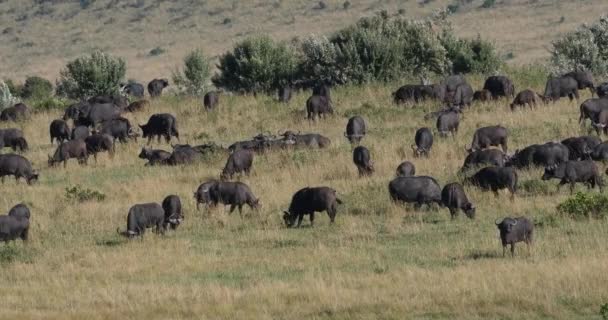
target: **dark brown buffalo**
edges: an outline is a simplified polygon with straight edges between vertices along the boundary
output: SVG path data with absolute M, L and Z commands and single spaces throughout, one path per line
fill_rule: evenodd
M 331 105 L 331 101 L 324 96 L 318 95 L 313 95 L 307 100 L 306 104 L 307 118 L 314 121 L 319 117 L 324 117 L 328 114 L 333 114 L 333 109 Z
M 70 130 L 68 125 L 65 121 L 60 119 L 56 119 L 51 122 L 49 130 L 50 134 L 50 140 L 52 145 L 55 140 L 60 144 L 64 141 L 70 140 Z
M 230 155 L 220 177 L 223 181 L 224 180 L 232 179 L 235 174 L 240 173 L 244 173 L 248 176 L 250 172 L 252 165 L 254 157 L 254 151 L 249 149 L 242 149 L 234 152 Z
M 525 107 L 526 105 L 531 109 L 536 107 L 539 101 L 544 98 L 531 90 L 527 89 L 518 93 L 514 100 L 510 105 L 511 110 L 513 110 L 517 107 Z
M 153 114 L 145 125 L 138 125 L 142 130 L 143 138 L 148 138 L 148 146 L 155 135 L 159 143 L 160 143 L 161 136 L 164 136 L 167 143 L 170 143 L 172 136 L 175 136 L 179 142 L 179 133 L 177 127 L 177 122 L 175 116 L 167 113 L 160 114 Z
M 19 103 L 11 107 L 4 109 L 0 114 L 0 121 L 18 121 L 25 120 L 29 119 L 30 115 L 29 109 L 24 103 Z
M 58 146 L 53 156 L 48 155 L 48 162 L 49 166 L 53 166 L 60 162 L 63 162 L 65 168 L 67 165 L 67 160 L 72 158 L 76 158 L 80 164 L 87 164 L 88 158 L 87 146 L 84 140 L 70 140 L 72 141 L 65 142 Z
M 40 175 L 32 168 L 31 162 L 27 159 L 19 155 L 13 154 L 4 154 L 0 156 L 0 173 L 1 181 L 4 182 L 4 177 L 8 175 L 14 176 L 17 181 L 21 178 L 24 178 L 28 184 L 32 184 L 32 182 L 37 181 Z
M 511 245 L 511 256 L 514 257 L 515 243 L 520 242 L 525 242 L 529 248 L 532 243 L 534 224 L 524 217 L 512 218 L 507 217 L 507 218 L 495 220 L 495 223 L 500 233 L 500 237 L 503 248 L 503 258 L 505 255 L 507 245 Z
M 146 109 L 149 109 L 150 105 L 150 103 L 149 101 L 144 99 L 145 100 L 141 100 L 135 101 L 129 104 L 125 110 L 128 112 L 135 112 L 142 111 Z
M 497 99 L 501 97 L 513 97 L 515 93 L 515 88 L 513 83 L 508 77 L 504 76 L 491 76 L 486 79 L 484 86 L 484 89 L 490 91 L 493 99 Z
M 162 94 L 163 89 L 169 86 L 169 81 L 166 79 L 155 79 L 151 81 L 150 81 L 147 86 L 148 92 L 151 98 L 155 98 L 161 96 Z
M 343 202 L 338 198 L 334 189 L 327 187 L 306 187 L 296 192 L 293 196 L 288 210 L 284 212 L 283 218 L 287 227 L 293 227 L 296 223 L 296 227 L 300 227 L 305 214 L 310 216 L 311 227 L 314 223 L 314 216 L 315 212 L 319 212 L 326 211 L 330 218 L 330 222 L 334 223 L 337 212 L 337 205 Z
M 205 109 L 209 111 L 209 110 L 213 110 L 218 106 L 220 97 L 220 92 L 218 91 L 210 91 L 204 95 L 203 102 Z

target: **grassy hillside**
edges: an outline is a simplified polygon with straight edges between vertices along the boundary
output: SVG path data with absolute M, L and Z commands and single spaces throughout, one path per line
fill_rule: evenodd
M 506 101 L 474 106 L 466 114 L 456 139 L 437 139 L 430 159 L 413 159 L 410 148 L 416 128 L 435 125 L 433 121 L 423 121 L 423 114 L 436 107 L 429 104 L 410 109 L 393 106 L 390 99 L 391 86 L 341 87 L 333 93 L 337 115 L 313 125 L 304 120 L 303 106 L 308 93 L 299 94 L 289 105 L 278 104 L 270 97 L 223 97 L 218 112 L 205 113 L 197 102 L 168 97 L 154 102 L 148 111 L 128 116 L 133 123 L 142 123 L 154 112 L 171 112 L 177 116 L 183 142 L 196 143 L 214 141 L 224 144 L 251 137 L 259 132 L 288 129 L 323 133 L 333 140 L 330 148 L 318 151 L 303 150 L 278 152 L 255 157 L 253 174 L 243 179 L 261 200 L 262 207 L 257 213 L 246 209 L 243 218 L 222 209 L 196 211 L 192 193 L 206 179 L 218 176 L 226 157 L 221 155 L 190 167 L 143 167 L 144 161 L 137 158 L 142 142 L 120 145 L 113 161 L 102 154 L 98 162 L 81 167 L 71 160 L 67 168 L 47 168 L 46 159 L 55 147 L 49 144 L 47 126 L 60 112 L 35 114 L 30 121 L 18 124 L 25 132 L 32 148 L 25 154 L 41 172 L 41 181 L 32 187 L 10 179 L 1 187 L 0 212 L 23 200 L 32 208 L 31 242 L 0 245 L 0 318 L 123 319 L 156 319 L 179 318 L 202 319 L 407 319 L 599 319 L 599 307 L 608 301 L 608 220 L 575 221 L 556 214 L 556 205 L 568 197 L 566 188 L 556 194 L 557 181 L 539 182 L 541 169 L 520 172 L 520 193 L 512 203 L 505 192 L 499 197 L 470 188 L 465 189 L 478 210 L 474 222 L 462 216 L 452 222 L 446 209 L 418 210 L 390 203 L 387 187 L 397 165 L 405 159 L 415 163 L 419 175 L 433 175 L 443 185 L 454 181 L 475 128 L 499 123 L 511 129 L 510 149 L 584 133 L 577 123 L 578 107 L 565 101 L 533 110 L 510 112 Z M 133 203 L 159 202 L 168 194 L 179 194 L 185 207 L 186 222 L 163 238 L 148 232 L 144 240 L 126 241 L 115 233 L 117 226 L 124 230 L 127 211 Z M 285 229 L 280 216 L 294 192 L 303 187 L 321 185 L 333 186 L 344 201 L 333 226 L 325 214 L 318 215 L 314 228 Z M 496 217 L 525 215 L 536 221 L 536 241 L 531 253 L 520 244 L 515 258 L 502 258 L 495 222 Z M 359 178 L 351 159 L 351 147 L 342 136 L 347 117 L 358 113 L 367 119 L 370 131 L 362 143 L 371 150 L 377 172 L 371 178 Z M 106 194 L 104 201 L 75 202 L 66 198 L 66 188 L 77 185 Z M 522 78 L 516 78 L 518 88 L 530 85 Z M 153 147 L 169 149 L 167 143 Z M 476 88 L 481 79 L 473 79 Z
M 318 1 L 275 1 L 263 0 L 241 1 L 200 0 L 180 1 L 146 0 L 119 1 L 115 0 L 72 1 L 3 0 L 0 6 L 0 40 L 3 44 L 0 59 L 0 74 L 4 78 L 20 79 L 33 74 L 55 79 L 66 61 L 98 47 L 126 58 L 129 65 L 129 77 L 144 81 L 156 77 L 169 75 L 171 69 L 178 65 L 185 54 L 195 48 L 201 48 L 214 57 L 230 48 L 236 41 L 256 33 L 267 33 L 278 39 L 287 39 L 312 33 L 320 34 L 328 33 L 353 23 L 361 17 L 383 10 L 393 13 L 401 12 L 410 18 L 425 18 L 437 9 L 456 3 L 462 3 L 451 19 L 459 34 L 468 37 L 482 36 L 495 42 L 511 64 L 527 64 L 546 58 L 551 40 L 583 23 L 595 20 L 608 9 L 608 2 L 600 0 L 578 0 L 574 1 L 556 0 L 499 0 L 489 8 L 481 8 L 482 0 L 442 0 L 424 1 L 378 0 L 349 0 L 351 6 L 345 10 L 343 0 L 324 0 L 326 7 L 321 10 Z M 86 6 L 79 4 L 91 2 Z

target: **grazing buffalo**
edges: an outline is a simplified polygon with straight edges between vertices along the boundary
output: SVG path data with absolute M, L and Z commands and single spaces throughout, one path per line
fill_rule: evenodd
M 279 88 L 277 93 L 278 97 L 278 101 L 283 103 L 287 103 L 291 100 L 293 92 L 294 89 L 291 87 L 287 85 L 286 85 Z
M 307 134 L 295 133 L 291 131 L 285 131 L 282 135 L 285 141 L 292 145 L 296 147 L 300 147 L 317 148 L 322 149 L 330 146 L 331 140 L 323 135 L 312 133 Z
M 143 138 L 148 138 L 148 146 L 155 135 L 159 144 L 160 142 L 161 136 L 164 136 L 167 143 L 170 143 L 171 137 L 175 136 L 179 142 L 179 133 L 177 127 L 177 123 L 176 119 L 173 115 L 166 113 L 160 114 L 153 114 L 145 125 L 138 125 L 142 130 Z
M 6 129 L 0 129 L 0 149 L 7 147 L 11 147 L 14 152 L 18 149 L 21 151 L 25 151 L 28 149 L 28 145 L 23 133 L 20 129 L 12 128 Z
M 29 232 L 30 222 L 30 210 L 23 204 L 18 204 L 10 210 L 8 215 L 0 215 L 0 241 L 7 242 L 15 240 L 19 238 L 23 241 L 27 241 Z
M 311 226 L 314 224 L 314 216 L 315 212 L 319 212 L 326 211 L 330 218 L 330 222 L 334 223 L 337 212 L 337 205 L 343 202 L 338 198 L 334 189 L 327 187 L 307 187 L 297 191 L 293 196 L 288 210 L 284 212 L 283 218 L 287 227 L 293 227 L 297 220 L 296 228 L 301 226 L 304 215 L 309 215 Z
M 328 114 L 333 114 L 333 109 L 330 101 L 325 96 L 317 95 L 313 95 L 307 100 L 306 104 L 307 118 L 310 120 L 316 121 L 317 117 L 324 117 Z
M 513 97 L 515 93 L 515 88 L 513 83 L 508 77 L 504 76 L 491 76 L 486 79 L 484 86 L 484 90 L 490 91 L 493 99 L 497 99 L 503 97 Z
M 608 142 L 603 142 L 595 146 L 590 154 L 591 159 L 595 161 L 601 161 L 605 162 L 608 161 Z
M 473 100 L 474 93 L 472 88 L 467 82 L 458 86 L 452 97 L 451 106 L 457 106 L 461 108 L 466 106 L 470 106 Z
M 560 143 L 553 142 L 549 142 L 541 145 L 531 145 L 521 150 L 516 150 L 514 155 L 510 157 L 509 161 L 504 165 L 509 166 L 513 166 L 517 168 L 521 168 L 535 166 L 539 166 L 546 167 L 555 165 L 569 160 L 569 152 L 568 147 Z
M 558 188 L 565 184 L 570 184 L 570 192 L 572 195 L 576 183 L 578 182 L 588 184 L 589 189 L 593 188 L 597 185 L 601 193 L 603 189 L 603 183 L 598 168 L 594 162 L 590 160 L 585 160 L 583 161 L 569 161 L 545 168 L 545 171 L 542 177 L 542 180 L 557 179 L 561 179 Z
M 597 86 L 596 91 L 597 94 L 599 98 L 603 98 L 608 96 L 608 82 L 604 82 Z
M 325 84 L 320 83 L 316 85 L 315 85 L 312 90 L 312 95 L 315 96 L 320 96 L 325 97 L 327 101 L 331 104 L 332 101 L 331 96 L 331 89 L 329 86 Z
M 360 143 L 361 139 L 366 135 L 366 125 L 365 121 L 362 117 L 358 116 L 352 116 L 348 121 L 346 128 L 345 136 L 351 144 L 356 144 Z
M 167 160 L 166 159 L 166 164 L 173 166 L 193 164 L 201 159 L 202 154 L 196 150 L 190 147 L 190 148 L 175 148 Z
M 126 143 L 128 139 L 132 138 L 136 140 L 138 135 L 134 132 L 128 119 L 120 117 L 118 118 L 102 122 L 100 126 L 99 132 L 111 136 L 114 141 L 118 140 L 122 143 Z
M 211 180 L 201 184 L 197 189 L 195 193 L 194 192 L 194 197 L 196 201 L 197 210 L 201 209 L 199 208 L 200 204 L 205 204 L 206 207 L 210 207 L 208 206 L 213 203 L 212 202 L 210 195 L 210 188 L 219 182 L 216 180 Z
M 19 155 L 13 154 L 5 154 L 0 156 L 0 173 L 1 181 L 4 182 L 4 177 L 8 175 L 14 176 L 17 181 L 21 178 L 24 178 L 28 184 L 32 184 L 32 182 L 37 181 L 40 175 L 33 169 L 30 161 L 23 157 Z
M 499 196 L 498 191 L 502 189 L 508 189 L 511 194 L 511 199 L 513 199 L 516 192 L 517 192 L 518 176 L 516 170 L 511 167 L 498 167 L 490 166 L 492 167 L 487 167 L 480 170 L 472 176 L 465 179 L 465 182 L 469 183 L 478 187 L 485 191 L 489 190 L 493 191 L 496 196 Z
M 458 112 L 451 111 L 446 113 L 441 114 L 437 119 L 436 124 L 437 129 L 441 137 L 446 137 L 450 132 L 453 138 L 458 131 L 460 117 Z
M 556 101 L 563 97 L 569 97 L 570 101 L 574 100 L 576 98 L 578 101 L 579 97 L 578 88 L 578 84 L 574 78 L 570 77 L 555 77 L 553 78 L 549 78 L 546 84 L 544 95 L 546 99 Z
M 137 204 L 131 207 L 129 210 L 127 218 L 127 230 L 122 232 L 118 228 L 116 233 L 131 238 L 137 236 L 143 236 L 147 228 L 156 227 L 155 232 L 158 234 L 164 234 L 169 224 L 173 225 L 178 224 L 178 220 L 176 218 L 172 218 L 166 214 L 162 206 L 157 203 L 146 203 L 142 204 Z
M 506 153 L 508 149 L 507 142 L 508 144 L 508 130 L 501 126 L 490 126 L 477 129 L 474 134 L 470 149 L 467 149 L 468 152 L 472 152 L 485 149 L 491 146 L 501 146 L 502 150 Z
M 81 106 L 77 113 L 77 117 L 74 123 L 76 126 L 83 125 L 95 127 L 97 124 L 120 117 L 122 109 L 118 107 L 113 103 L 107 103 L 103 104 L 86 104 Z
M 139 158 L 148 160 L 148 162 L 144 165 L 148 166 L 164 164 L 167 164 L 167 160 L 171 157 L 171 153 L 163 150 L 148 149 L 148 148 L 143 147 L 139 155 Z
M 56 119 L 51 122 L 49 130 L 50 134 L 50 140 L 53 145 L 54 140 L 60 144 L 64 141 L 70 140 L 70 130 L 68 124 L 64 120 Z
M 0 121 L 17 121 L 26 120 L 30 118 L 30 113 L 29 109 L 24 103 L 18 103 L 13 106 L 5 109 L 0 113 Z
M 353 161 L 357 168 L 359 173 L 359 177 L 365 176 L 369 176 L 373 174 L 374 170 L 373 164 L 369 150 L 363 146 L 357 146 L 353 151 Z
M 577 70 L 579 71 L 575 71 L 564 74 L 563 77 L 570 77 L 574 79 L 577 83 L 577 87 L 579 90 L 583 90 L 588 88 L 591 91 L 592 95 L 595 91 L 594 80 L 592 73 L 588 71 Z
M 518 93 L 514 100 L 510 105 L 512 112 L 517 107 L 525 107 L 526 105 L 531 109 L 536 107 L 539 100 L 544 99 L 544 97 L 540 97 L 537 93 L 531 90 L 527 89 Z
M 220 176 L 222 180 L 232 179 L 235 174 L 240 173 L 244 173 L 248 176 L 250 173 L 253 162 L 254 156 L 254 151 L 247 149 L 242 149 L 234 152 L 230 155 L 224 168 Z
M 169 86 L 169 81 L 166 79 L 155 79 L 151 81 L 150 81 L 147 86 L 148 92 L 151 98 L 155 98 L 161 96 L 162 94 L 163 89 Z
M 598 136 L 600 136 L 603 130 L 604 134 L 608 135 L 608 109 L 604 109 L 599 112 L 596 117 L 592 119 L 592 125 L 595 129 Z
M 424 204 L 429 205 L 433 203 L 442 204 L 441 199 L 441 188 L 434 178 L 426 176 L 413 176 L 409 177 L 397 177 L 389 183 L 389 192 L 393 201 L 396 201 L 408 203 L 415 203 L 415 207 L 418 209 Z
M 399 177 L 405 177 L 414 176 L 416 172 L 415 165 L 408 161 L 404 161 L 397 167 L 396 172 L 396 176 Z
M 108 152 L 111 159 L 115 152 L 114 143 L 113 138 L 106 134 L 95 134 L 90 136 L 85 139 L 86 149 L 88 154 L 92 154 L 96 163 L 97 161 L 97 153 L 102 152 Z
M 232 153 L 236 151 L 244 149 L 253 150 L 259 153 L 264 153 L 270 146 L 271 142 L 271 138 L 269 136 L 259 135 L 250 140 L 238 141 L 234 143 L 228 147 L 228 152 Z
M 433 85 L 406 85 L 401 87 L 396 91 L 392 93 L 393 99 L 395 104 L 400 104 L 412 101 L 416 103 L 430 99 L 434 99 L 437 96 Z
M 88 161 L 88 157 L 87 146 L 84 140 L 70 140 L 72 141 L 65 142 L 58 146 L 53 156 L 48 155 L 48 162 L 49 166 L 55 166 L 58 162 L 63 162 L 65 168 L 67 165 L 67 160 L 72 158 L 76 158 L 81 165 L 84 164 L 86 165 Z
M 258 209 L 260 205 L 259 200 L 255 197 L 250 188 L 246 184 L 239 182 L 226 182 L 220 181 L 209 188 L 209 196 L 211 200 L 211 204 L 214 206 L 220 203 L 226 205 L 230 205 L 230 214 L 237 208 L 242 215 L 242 208 L 245 203 L 252 209 Z
M 569 151 L 569 160 L 586 160 L 590 158 L 590 155 L 594 148 L 602 142 L 599 138 L 592 136 L 582 136 L 580 137 L 572 137 L 566 139 L 560 142 L 567 147 Z
M 462 210 L 469 219 L 474 219 L 476 210 L 473 204 L 471 204 L 466 195 L 464 189 L 461 184 L 457 183 L 451 183 L 444 186 L 444 187 L 441 193 L 442 204 L 449 209 L 450 213 L 452 219 L 456 218 L 459 210 Z
M 486 149 L 484 150 L 480 150 L 474 151 L 468 154 L 464 161 L 463 165 L 460 171 L 465 172 L 472 168 L 483 166 L 491 166 L 504 167 L 508 159 L 507 155 L 498 149 Z
M 126 109 L 129 104 L 128 98 L 126 96 L 118 95 L 98 95 L 100 96 L 95 96 L 88 99 L 87 101 L 90 105 L 101 104 L 112 104 L 120 110 L 122 110 Z
M 579 123 L 582 124 L 585 119 L 589 119 L 592 121 L 596 121 L 600 112 L 604 110 L 608 110 L 608 99 L 602 98 L 601 99 L 593 98 L 594 99 L 589 99 L 585 101 L 581 104 L 580 109 Z
M 424 127 L 418 129 L 415 134 L 415 146 L 413 143 L 411 146 L 413 150 L 414 157 L 418 157 L 423 156 L 428 157 L 430 152 L 433 145 L 433 134 L 429 128 Z
M 169 195 L 163 200 L 162 205 L 163 211 L 164 209 L 165 220 L 170 222 L 171 229 L 175 230 L 179 226 L 183 220 L 183 216 L 181 200 L 180 200 L 179 196 L 175 195 Z
M 143 98 L 145 93 L 145 89 L 143 85 L 139 83 L 134 82 L 130 82 L 126 84 L 123 84 L 120 86 L 121 92 L 127 95 L 135 97 L 141 99 Z
M 492 100 L 492 94 L 490 91 L 483 89 L 485 90 L 479 90 L 474 92 L 473 97 L 473 101 L 486 102 Z
M 207 111 L 213 110 L 217 107 L 219 103 L 220 93 L 219 91 L 210 91 L 204 95 L 203 102 L 203 104 L 206 110 L 209 110 Z
M 499 219 L 495 221 L 500 233 L 500 237 L 503 248 L 503 258 L 505 255 L 507 245 L 511 245 L 511 256 L 514 257 L 515 243 L 520 242 L 525 242 L 528 247 L 532 244 L 534 224 L 524 217 L 512 218 L 508 217 L 503 219 Z
M 80 125 L 72 129 L 70 140 L 83 140 L 91 134 L 89 127 L 87 126 Z
M 145 100 L 141 100 L 135 101 L 131 103 L 126 107 L 125 111 L 130 112 L 135 112 L 142 111 L 149 108 L 150 107 L 150 103 L 149 101 L 144 99 Z

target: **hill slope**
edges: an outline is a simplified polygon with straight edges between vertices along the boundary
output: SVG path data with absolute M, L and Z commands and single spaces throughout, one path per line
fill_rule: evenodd
M 62 1 L 0 0 L 0 40 L 2 47 L 0 58 L 0 74 L 4 78 L 20 78 L 35 74 L 54 79 L 66 61 L 97 47 L 126 58 L 129 66 L 128 77 L 144 80 L 167 74 L 190 49 L 200 47 L 211 55 L 217 55 L 230 48 L 236 41 L 256 33 L 268 33 L 281 40 L 312 33 L 329 33 L 354 22 L 361 17 L 383 10 L 395 13 L 399 11 L 410 18 L 422 18 L 455 1 L 437 0 L 421 5 L 421 1 L 377 0 L 352 0 L 349 8 L 344 10 L 344 0 L 324 0 L 326 7 L 322 10 L 317 1 L 273 1 L 263 0 L 241 1 L 222 1 L 218 0 L 198 1 L 135 0 Z M 481 0 L 465 0 L 451 19 L 459 35 L 474 37 L 478 34 L 495 42 L 504 54 L 513 58 L 508 61 L 513 64 L 526 64 L 548 57 L 546 49 L 559 34 L 573 29 L 582 23 L 595 20 L 608 9 L 608 2 L 601 0 L 570 1 L 554 0 L 500 0 L 490 9 L 481 8 Z M 149 53 L 156 48 L 156 55 Z

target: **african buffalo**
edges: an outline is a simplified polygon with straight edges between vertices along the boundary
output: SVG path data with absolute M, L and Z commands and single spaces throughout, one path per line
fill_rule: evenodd
M 579 137 L 572 137 L 566 139 L 560 142 L 567 147 L 569 151 L 569 160 L 584 160 L 589 159 L 591 153 L 595 147 L 601 143 L 601 141 L 599 138 L 592 136 L 583 136 Z
M 106 134 L 95 134 L 85 138 L 86 149 L 88 154 L 92 154 L 96 163 L 97 161 L 97 153 L 102 152 L 108 152 L 111 159 L 115 152 L 114 142 L 112 137 Z
M 282 135 L 284 139 L 292 144 L 296 147 L 301 147 L 318 148 L 320 149 L 328 147 L 331 143 L 330 139 L 322 135 L 313 133 L 306 134 L 302 134 L 298 132 L 297 134 L 291 131 L 285 131 Z
M 499 219 L 495 221 L 500 233 L 500 237 L 503 248 L 503 258 L 506 252 L 506 247 L 510 244 L 512 258 L 514 255 L 514 247 L 516 242 L 525 242 L 529 246 L 531 245 L 533 238 L 533 234 L 534 224 L 524 217 L 512 218 L 507 217 L 503 219 Z
M 253 194 L 249 186 L 241 182 L 226 182 L 220 181 L 209 188 L 209 196 L 211 200 L 211 204 L 214 206 L 220 203 L 226 205 L 230 205 L 230 214 L 237 208 L 239 209 L 239 213 L 242 214 L 242 206 L 246 204 L 253 209 L 257 209 L 259 206 L 259 200 Z
M 366 147 L 362 146 L 357 146 L 353 151 L 353 161 L 357 168 L 359 173 L 360 177 L 364 176 L 368 176 L 372 175 L 374 171 L 373 162 L 369 151 Z
M 97 124 L 120 117 L 122 109 L 118 107 L 112 103 L 107 103 L 103 104 L 90 104 L 82 105 L 78 112 L 78 116 L 74 123 L 76 126 L 83 125 L 95 127 Z
M 515 93 L 515 88 L 513 83 L 508 77 L 504 76 L 491 76 L 486 79 L 483 89 L 491 92 L 493 99 L 497 99 L 501 97 L 513 97 Z
M 146 203 L 142 204 L 137 204 L 131 207 L 129 210 L 127 218 L 127 230 L 122 232 L 117 229 L 118 234 L 131 238 L 137 236 L 143 236 L 147 228 L 157 227 L 155 230 L 157 234 L 164 234 L 169 224 L 173 225 L 177 223 L 177 219 L 167 215 L 162 206 L 157 203 Z
M 72 129 L 71 134 L 70 140 L 83 140 L 91 134 L 90 130 L 88 126 L 84 126 L 80 125 L 82 126 L 76 126 L 76 127 Z
M 13 175 L 17 181 L 21 178 L 24 178 L 27 182 L 27 184 L 31 184 L 33 182 L 38 180 L 39 175 L 32 167 L 31 162 L 27 159 L 19 155 L 13 154 L 4 154 L 0 156 L 0 173 L 1 181 L 4 182 L 4 177 L 8 175 Z
M 29 232 L 30 222 L 30 213 L 28 208 L 23 204 L 19 204 L 10 210 L 8 215 L 0 215 L 0 241 L 7 242 L 15 240 L 19 238 L 23 241 L 27 241 Z
M 111 136 L 114 141 L 118 140 L 122 143 L 126 143 L 128 139 L 132 139 L 137 140 L 138 134 L 134 132 L 128 119 L 120 117 L 118 118 L 102 122 L 99 129 L 99 133 L 104 134 Z
M 552 78 L 549 78 L 546 84 L 544 95 L 546 98 L 556 102 L 558 100 L 562 97 L 569 97 L 570 101 L 574 100 L 576 98 L 578 101 L 579 97 L 578 88 L 578 84 L 574 78 L 570 77 L 556 77 Z
M 458 112 L 448 112 L 442 114 L 437 118 L 436 125 L 438 132 L 441 137 L 446 137 L 448 133 L 452 133 L 451 134 L 453 138 L 458 131 L 460 117 Z
M 432 85 L 404 85 L 392 94 L 393 98 L 395 104 L 399 104 L 404 103 L 410 101 L 417 103 L 428 99 L 432 99 L 436 97 L 436 94 Z
M 149 108 L 150 107 L 150 103 L 149 101 L 144 99 L 145 100 L 141 100 L 135 101 L 129 104 L 125 109 L 126 112 L 135 112 L 142 111 Z
M 203 183 L 199 186 L 194 194 L 194 198 L 196 199 L 196 205 L 198 211 L 199 209 L 199 205 L 201 204 L 205 204 L 207 208 L 212 202 L 209 191 L 211 187 L 218 183 L 218 181 L 216 180 L 210 180 Z
M 545 168 L 545 171 L 542 177 L 542 180 L 557 179 L 561 179 L 558 188 L 565 184 L 570 184 L 570 192 L 572 195 L 576 183 L 579 182 L 587 184 L 589 189 L 593 188 L 597 185 L 601 193 L 603 189 L 603 182 L 598 168 L 594 162 L 590 160 L 585 160 L 583 161 L 569 161 Z
M 501 126 L 490 126 L 477 129 L 474 134 L 470 149 L 467 149 L 468 152 L 472 152 L 485 149 L 491 146 L 501 146 L 502 150 L 506 153 L 508 148 L 507 144 L 508 142 L 508 130 Z
M 143 98 L 145 93 L 145 89 L 143 85 L 139 83 L 134 82 L 130 82 L 126 84 L 122 84 L 120 87 L 122 93 L 138 98 Z
M 307 100 L 306 105 L 307 118 L 310 120 L 316 121 L 317 117 L 324 117 L 328 114 L 333 114 L 333 109 L 331 105 L 331 101 L 324 96 L 318 95 L 313 95 Z
M 177 127 L 177 123 L 176 119 L 173 115 L 166 113 L 160 114 L 153 114 L 145 125 L 138 125 L 142 130 L 143 138 L 148 138 L 148 146 L 155 135 L 159 144 L 160 142 L 161 136 L 164 136 L 167 143 L 169 143 L 172 136 L 175 136 L 179 142 L 179 133 Z
M 247 149 L 242 149 L 234 152 L 230 155 L 222 172 L 220 176 L 222 180 L 232 179 L 233 175 L 239 173 L 244 173 L 248 176 L 250 172 L 252 165 L 254 157 L 254 151 Z
M 564 144 L 554 142 L 550 142 L 540 145 L 535 144 L 520 150 L 516 150 L 514 155 L 510 157 L 509 161 L 504 165 L 509 166 L 513 166 L 517 168 L 521 168 L 535 166 L 544 166 L 542 167 L 552 166 L 569 160 L 569 149 Z
M 389 192 L 392 200 L 397 202 L 398 201 L 408 203 L 415 203 L 415 207 L 418 209 L 424 204 L 429 205 L 433 203 L 442 204 L 441 199 L 441 189 L 438 183 L 434 178 L 426 176 L 412 176 L 410 177 L 398 177 L 392 180 L 389 184 Z
M 513 199 L 516 192 L 517 192 L 518 176 L 516 170 L 511 167 L 498 167 L 490 166 L 492 167 L 487 167 L 480 170 L 472 176 L 465 178 L 465 182 L 469 183 L 478 187 L 485 191 L 489 190 L 493 191 L 496 196 L 499 196 L 498 191 L 502 189 L 508 189 L 511 194 L 511 199 Z
M 18 103 L 13 106 L 6 108 L 0 113 L 0 121 L 18 121 L 25 120 L 29 119 L 30 115 L 29 109 L 24 103 Z
M 150 97 L 155 98 L 161 96 L 162 94 L 163 89 L 169 86 L 169 81 L 166 79 L 154 79 L 148 83 L 147 87 Z
M 583 102 L 580 106 L 579 111 L 580 109 L 579 123 L 582 124 L 585 119 L 590 119 L 591 121 L 595 121 L 602 110 L 608 110 L 608 99 L 604 98 L 596 99 L 598 98 L 592 98 L 594 99 L 589 99 Z
M 493 166 L 502 167 L 504 166 L 508 159 L 508 156 L 499 149 L 487 149 L 481 150 L 474 151 L 468 154 L 464 161 L 463 165 L 460 171 L 465 172 L 472 168 L 489 165 Z
M 162 202 L 162 207 L 164 211 L 165 220 L 169 222 L 172 230 L 174 230 L 180 225 L 183 220 L 183 216 L 181 200 L 180 200 L 179 196 L 175 195 L 166 196 Z
M 100 96 L 95 96 L 88 99 L 87 101 L 90 105 L 101 104 L 112 104 L 120 110 L 122 110 L 126 109 L 129 104 L 128 98 L 126 96 L 118 95 L 98 95 Z
M 70 139 L 70 130 L 68 124 L 63 120 L 57 119 L 52 121 L 49 128 L 51 144 L 53 144 L 54 140 L 58 142 L 59 144 Z
M 574 79 L 577 83 L 578 86 L 577 86 L 579 90 L 583 90 L 587 88 L 591 91 L 592 95 L 595 91 L 594 80 L 593 76 L 590 71 L 576 70 L 578 71 L 574 71 L 564 74 L 563 77 L 570 77 Z
M 414 157 L 418 157 L 423 156 L 428 157 L 430 152 L 433 145 L 433 134 L 429 128 L 424 127 L 418 129 L 415 134 L 415 146 L 413 143 L 411 146 L 414 153 Z
M 205 94 L 203 100 L 203 104 L 206 110 L 213 110 L 218 106 L 220 97 L 220 92 L 218 91 L 210 91 Z
M 608 142 L 602 142 L 594 147 L 590 154 L 591 159 L 595 161 L 601 161 L 605 162 L 608 161 Z
M 343 202 L 338 198 L 334 189 L 327 187 L 307 187 L 297 191 L 293 196 L 288 210 L 284 212 L 283 218 L 287 227 L 293 227 L 295 223 L 297 228 L 301 226 L 304 215 L 309 215 L 311 226 L 314 224 L 314 216 L 315 212 L 319 212 L 326 211 L 330 218 L 330 222 L 334 223 L 337 212 L 337 205 Z M 296 219 L 298 220 L 296 225 Z
M 71 158 L 76 158 L 81 165 L 84 164 L 86 165 L 88 161 L 88 155 L 87 148 L 86 144 L 84 140 L 70 140 L 59 145 L 52 157 L 49 154 L 48 158 L 48 162 L 49 166 L 53 166 L 60 162 L 63 162 L 65 168 L 67 165 L 67 160 Z
M 525 107 L 526 105 L 531 109 L 536 107 L 539 100 L 543 100 L 545 98 L 540 96 L 532 90 L 527 89 L 518 93 L 514 100 L 510 105 L 512 112 L 517 107 Z
M 166 164 L 171 155 L 171 153 L 163 150 L 158 150 L 150 149 L 143 147 L 139 155 L 139 158 L 148 160 L 148 161 L 145 165 L 147 166 L 163 164 Z
M 6 129 L 0 129 L 0 149 L 7 147 L 11 147 L 14 152 L 18 149 L 21 151 L 25 151 L 28 149 L 28 145 L 27 141 L 24 136 L 23 132 L 19 129 L 13 128 Z
M 458 106 L 462 108 L 466 106 L 470 106 L 473 100 L 474 93 L 472 88 L 467 82 L 458 86 L 452 97 L 451 106 Z
M 408 161 L 404 161 L 397 167 L 396 172 L 396 176 L 399 177 L 405 177 L 414 176 L 416 172 L 415 165 Z
M 490 91 L 483 89 L 485 90 L 479 90 L 474 92 L 473 97 L 473 101 L 486 102 L 492 100 L 492 94 Z
M 346 128 L 345 136 L 351 144 L 356 144 L 360 143 L 361 139 L 366 135 L 366 125 L 365 121 L 362 117 L 358 116 L 352 116 L 348 121 Z
M 457 183 L 450 183 L 445 186 L 441 192 L 442 204 L 449 209 L 450 213 L 452 219 L 456 218 L 459 210 L 462 210 L 469 219 L 474 219 L 476 210 L 473 204 L 471 204 L 466 195 L 464 189 L 461 184 Z

